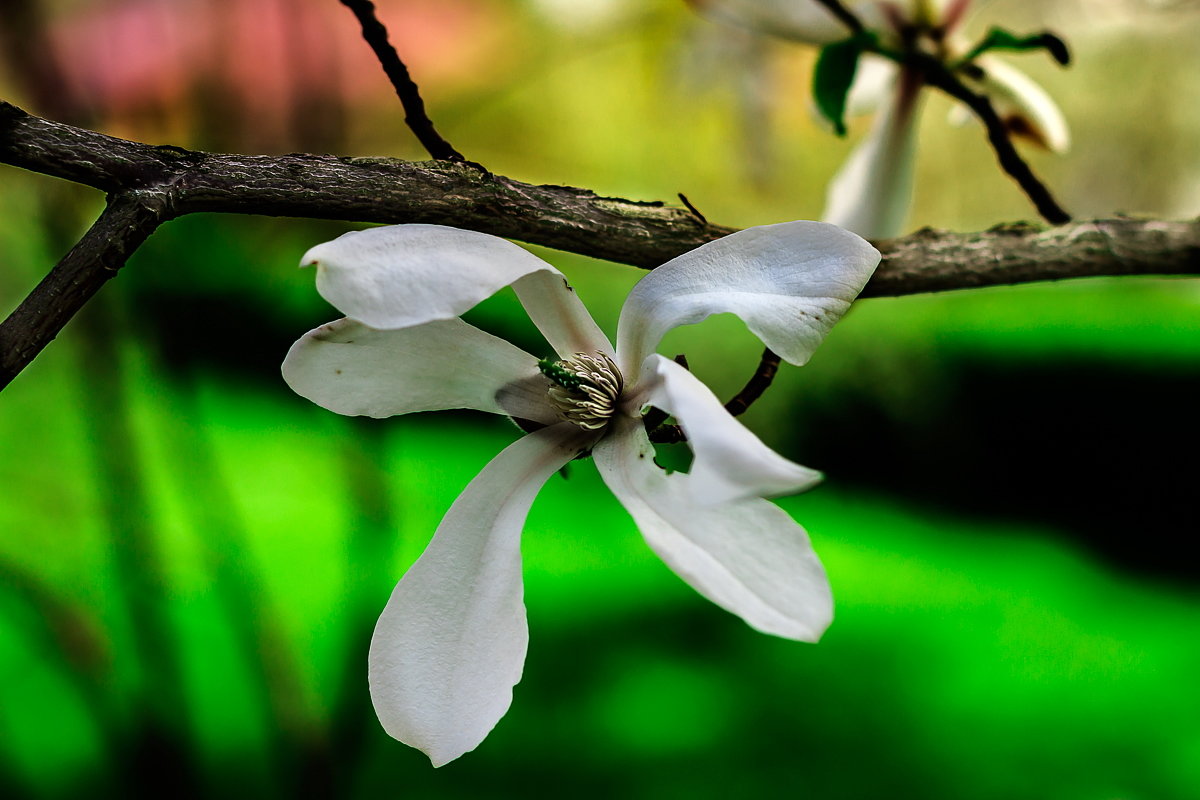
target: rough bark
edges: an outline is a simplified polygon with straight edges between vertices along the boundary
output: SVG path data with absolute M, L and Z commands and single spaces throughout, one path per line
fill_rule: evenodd
M 708 222 L 687 209 L 600 195 L 582 188 L 522 183 L 464 162 L 423 162 L 301 154 L 266 156 L 210 153 L 136 143 L 36 117 L 0 100 L 0 162 L 87 185 L 108 193 L 109 206 L 94 226 L 0 327 L 0 388 L 6 386 L 162 222 L 192 212 L 219 212 L 390 223 L 417 222 L 446 224 L 648 269 L 735 229 Z M 906 237 L 877 243 L 885 259 L 862 296 L 889 296 L 1027 282 L 1107 275 L 1200 275 L 1200 220 L 1179 222 L 1120 218 L 1079 222 L 1048 228 L 1027 224 L 1007 225 L 976 233 L 923 230 Z

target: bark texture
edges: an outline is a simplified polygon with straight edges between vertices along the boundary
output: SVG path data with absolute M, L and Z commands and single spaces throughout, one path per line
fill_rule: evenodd
M 600 195 L 582 188 L 529 184 L 491 173 L 475 164 L 445 161 L 422 162 L 305 154 L 270 156 L 210 153 L 137 143 L 32 116 L 0 100 L 0 162 L 90 186 L 108 194 L 109 206 L 81 241 L 0 327 L 0 389 L 13 379 L 161 223 L 191 212 L 218 212 L 388 223 L 425 222 L 459 227 L 648 269 L 736 229 L 708 222 L 688 209 Z M 1006 225 L 975 233 L 923 230 L 906 237 L 876 243 L 885 258 L 862 296 L 891 296 L 1027 282 L 1110 275 L 1200 275 L 1200 221 L 1116 219 L 1076 222 L 1048 228 L 1030 224 Z

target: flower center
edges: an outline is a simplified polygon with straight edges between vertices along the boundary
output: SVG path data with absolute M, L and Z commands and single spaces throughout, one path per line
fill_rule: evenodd
M 560 418 L 587 430 L 598 430 L 604 427 L 613 414 L 623 386 L 623 380 L 617 366 L 607 355 L 600 353 L 593 354 L 577 353 L 572 357 L 565 360 L 541 359 L 538 363 L 539 369 L 552 383 L 548 390 L 550 400 Z

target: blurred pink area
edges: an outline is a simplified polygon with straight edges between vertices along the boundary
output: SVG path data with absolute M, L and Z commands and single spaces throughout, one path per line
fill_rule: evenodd
M 326 101 L 334 114 L 343 106 L 394 103 L 397 116 L 402 114 L 389 84 L 368 45 L 362 39 L 356 18 L 337 0 L 93 0 L 55 14 L 48 33 L 74 107 L 84 109 L 117 134 L 184 136 L 205 110 L 195 106 L 198 93 L 206 94 L 213 111 L 233 111 L 233 119 L 243 118 L 241 133 L 227 138 L 295 150 L 293 139 L 304 113 L 317 115 Z M 427 102 L 436 102 L 495 79 L 497 67 L 509 62 L 511 31 L 502 5 L 491 0 L 378 0 L 376 7 L 393 43 L 421 88 Z

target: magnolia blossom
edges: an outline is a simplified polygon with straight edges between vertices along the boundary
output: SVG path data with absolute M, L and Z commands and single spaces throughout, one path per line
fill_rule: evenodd
M 902 234 L 912 195 L 915 130 L 923 82 L 919 73 L 869 53 L 862 58 L 847 105 L 851 114 L 880 109 L 868 134 L 849 157 L 828 188 L 823 219 L 875 240 Z M 967 54 L 971 45 L 960 30 L 971 0 L 860 0 L 842 3 L 891 49 L 917 48 L 954 66 Z M 971 69 L 958 69 L 957 76 L 975 91 L 986 95 L 1010 131 L 1058 154 L 1069 148 L 1069 132 L 1061 111 L 1043 89 L 1014 67 L 986 53 L 973 59 Z M 767 35 L 821 47 L 849 37 L 849 29 L 816 0 L 688 0 L 708 17 Z M 952 112 L 952 121 L 964 122 L 970 113 L 961 105 Z
M 376 626 L 369 654 L 370 693 L 380 721 L 390 735 L 425 752 L 437 767 L 476 747 L 507 710 L 521 675 L 528 641 L 519 542 L 526 515 L 540 486 L 563 465 L 589 451 L 606 485 L 628 510 L 650 547 L 695 590 L 760 631 L 802 641 L 816 641 L 833 618 L 829 585 L 804 530 L 777 506 L 761 498 L 806 490 L 821 476 L 775 453 L 726 411 L 719 400 L 689 370 L 653 352 L 667 330 L 720 313 L 735 313 L 769 347 L 793 364 L 803 364 L 864 286 L 881 255 L 853 233 L 818 222 L 794 222 L 744 230 L 698 248 L 652 271 L 637 284 L 622 307 L 614 349 L 557 269 L 510 242 L 489 235 L 433 225 L 399 225 L 350 233 L 309 250 L 301 263 L 317 267 L 317 289 L 347 317 L 319 327 L 295 342 L 283 365 L 284 378 L 297 393 L 336 413 L 382 417 L 427 410 L 467 408 L 511 416 L 529 432 L 497 455 L 458 496 L 423 553 L 396 586 Z M 539 359 L 458 318 L 481 300 L 510 285 L 558 358 Z M 669 474 L 657 467 L 642 417 L 650 406 L 668 412 L 682 426 L 695 457 L 690 472 Z

